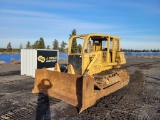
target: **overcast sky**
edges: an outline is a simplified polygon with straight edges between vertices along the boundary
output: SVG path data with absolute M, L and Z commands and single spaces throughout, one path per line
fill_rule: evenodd
M 160 49 L 160 0 L 0 0 L 0 47 L 6 48 L 7 44 L 11 41 L 12 48 L 19 48 L 21 42 L 24 48 L 28 40 L 32 44 L 41 37 L 43 37 L 45 41 L 46 46 L 49 45 L 52 47 L 52 43 L 56 38 L 61 44 L 62 40 L 68 42 L 69 35 L 73 29 L 77 29 L 77 34 L 96 33 L 103 33 L 121 37 L 121 47 L 128 49 Z

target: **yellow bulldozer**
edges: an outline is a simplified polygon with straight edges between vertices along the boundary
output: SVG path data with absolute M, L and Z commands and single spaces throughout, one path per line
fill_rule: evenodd
M 49 70 L 45 69 L 36 69 L 34 88 L 31 93 L 39 93 L 41 92 L 55 98 L 57 98 L 79 108 L 79 113 L 88 108 L 94 105 L 98 99 L 102 98 L 102 97 L 114 92 L 128 84 L 129 80 L 129 75 L 128 71 L 124 69 L 120 69 L 121 65 L 126 63 L 126 58 L 125 60 L 124 52 L 121 51 L 120 46 L 120 38 L 118 37 L 105 34 L 90 34 L 74 35 L 70 37 L 68 49 L 68 63 L 66 67 L 66 71 L 62 72 L 58 63 L 55 66 L 54 71 Z M 79 39 L 82 46 L 77 48 L 73 48 L 73 42 Z

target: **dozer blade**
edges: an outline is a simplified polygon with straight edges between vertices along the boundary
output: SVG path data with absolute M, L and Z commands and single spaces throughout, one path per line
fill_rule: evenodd
M 37 93 L 41 92 L 47 94 L 52 97 L 60 99 L 74 106 L 79 106 L 79 103 L 81 103 L 82 87 L 82 77 L 80 75 L 76 75 L 65 73 L 55 71 L 51 71 L 46 69 L 37 69 L 36 72 L 34 87 L 34 90 L 33 88 L 32 93 Z
M 32 93 L 38 93 L 43 92 L 41 93 L 47 94 L 52 97 L 57 98 L 79 108 L 79 113 L 88 108 L 89 107 L 93 106 L 95 104 L 96 100 L 113 92 L 119 89 L 128 84 L 128 80 L 122 80 L 127 78 L 127 74 L 122 72 L 123 77 L 119 77 L 120 80 L 114 84 L 107 87 L 103 89 L 99 90 L 95 90 L 95 80 L 93 76 L 88 76 L 82 77 L 84 76 L 72 74 L 59 72 L 47 70 L 48 69 L 37 69 L 36 72 L 34 87 L 34 88 L 32 91 Z

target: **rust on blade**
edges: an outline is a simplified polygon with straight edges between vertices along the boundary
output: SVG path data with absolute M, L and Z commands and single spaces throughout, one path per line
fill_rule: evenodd
M 64 73 L 53 71 L 41 69 L 37 69 L 36 72 L 36 74 L 34 88 L 32 91 L 32 93 L 35 93 L 44 92 L 44 89 L 46 89 L 47 85 L 43 84 L 44 80 L 46 82 L 50 81 L 49 82 L 48 84 L 52 84 L 50 86 L 52 87 L 48 88 L 47 93 L 48 95 L 62 100 L 74 106 L 80 106 L 82 93 L 82 76 L 78 75 L 68 74 L 69 73 Z
M 82 105 L 79 110 L 79 113 L 81 113 L 81 112 L 89 107 L 93 106 L 95 104 L 96 100 L 96 98 L 94 88 L 94 78 L 91 76 L 86 76 L 83 78 L 83 82 L 82 97 Z

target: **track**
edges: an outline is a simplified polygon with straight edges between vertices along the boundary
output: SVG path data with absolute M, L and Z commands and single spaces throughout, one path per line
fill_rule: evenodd
M 109 119 L 109 118 L 113 119 L 120 118 L 118 119 L 123 119 L 136 118 L 136 114 L 130 112 L 133 109 L 135 109 L 130 105 L 133 104 L 127 101 L 128 102 L 127 104 L 129 105 L 125 106 L 124 105 L 123 103 L 128 97 L 128 93 L 129 95 L 131 90 L 132 92 L 134 88 L 135 89 L 133 86 L 130 85 L 114 93 L 99 100 L 96 105 L 88 109 L 88 111 L 85 111 L 82 116 L 86 116 L 87 113 L 88 118 L 94 117 L 94 119 L 101 119 L 105 118 Z M 129 111 L 127 110 L 124 110 L 126 109 L 127 106 L 127 109 L 129 109 Z M 124 107 L 126 108 L 125 109 L 122 109 Z M 131 84 L 133 83 L 128 83 Z M 132 79 L 132 76 L 131 77 Z M 137 87 L 136 88 L 137 90 Z M 105 113 L 107 114 L 104 114 Z M 93 115 L 95 116 L 92 116 Z

